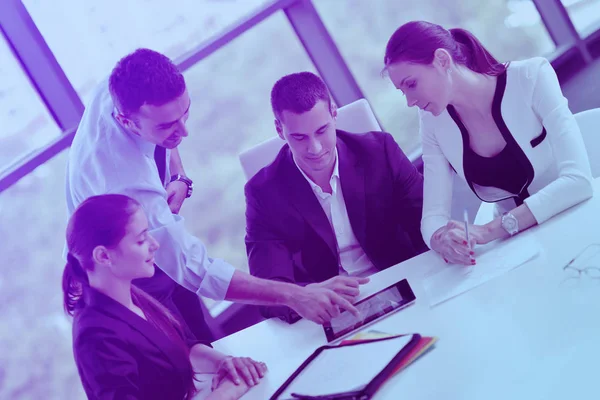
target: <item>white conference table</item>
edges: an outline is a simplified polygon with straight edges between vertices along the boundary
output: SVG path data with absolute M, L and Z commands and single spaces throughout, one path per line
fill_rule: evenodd
M 443 268 L 445 263 L 431 251 L 378 273 L 361 290 L 362 298 L 406 277 L 417 297 L 415 304 L 388 317 L 367 328 L 393 333 L 418 333 L 439 338 L 434 348 L 383 386 L 374 399 L 529 399 L 600 399 L 600 282 L 582 278 L 574 285 L 564 285 L 566 274 L 563 268 L 579 251 L 589 244 L 600 242 L 600 179 L 595 179 L 595 197 L 564 212 L 530 231 L 542 245 L 540 255 L 527 263 L 457 297 L 431 308 L 422 284 L 424 274 L 436 266 Z M 293 371 L 318 347 L 327 343 L 321 326 L 304 320 L 292 325 L 273 319 L 258 324 L 213 343 L 215 348 L 227 354 L 250 357 L 267 363 L 270 371 L 260 384 L 250 390 L 242 399 L 268 399 Z M 519 241 L 518 235 L 508 240 Z

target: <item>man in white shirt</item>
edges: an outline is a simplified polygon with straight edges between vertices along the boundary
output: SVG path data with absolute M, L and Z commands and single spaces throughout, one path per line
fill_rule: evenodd
M 204 244 L 185 229 L 183 218 L 176 213 L 188 191 L 186 178 L 176 178 L 184 175 L 176 148 L 188 134 L 185 124 L 191 104 L 183 76 L 166 56 L 148 49 L 139 49 L 119 61 L 107 81 L 100 84 L 86 108 L 70 150 L 67 172 L 67 202 L 70 215 L 82 201 L 91 196 L 107 193 L 125 194 L 139 201 L 146 210 L 152 234 L 161 245 L 155 255 L 156 265 L 180 285 L 194 293 L 218 300 L 224 299 L 252 304 L 285 305 L 294 309 L 302 316 L 320 324 L 339 314 L 339 307 L 358 312 L 348 301 L 332 290 L 320 288 L 300 288 L 295 285 L 259 279 L 236 269 L 225 261 L 209 257 Z M 173 310 L 171 298 L 174 286 L 167 277 L 157 270 L 156 277 L 139 284 Z M 174 174 L 175 182 L 169 182 L 167 178 Z
M 349 133 L 336 129 L 335 121 L 336 113 L 327 88 L 319 77 L 308 71 L 282 77 L 272 88 L 271 99 L 277 134 L 287 142 L 273 163 L 259 171 L 246 185 L 247 217 L 246 243 L 251 273 L 256 276 L 311 287 L 328 287 L 352 297 L 356 293 L 356 287 L 372 274 L 408 259 L 426 250 L 420 231 L 423 179 L 389 134 L 381 132 Z M 262 307 L 261 311 L 266 318 L 276 316 L 291 323 L 299 319 L 296 313 L 286 307 Z

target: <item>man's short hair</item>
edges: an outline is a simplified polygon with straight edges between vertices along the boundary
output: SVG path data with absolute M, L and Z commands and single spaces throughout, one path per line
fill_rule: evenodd
M 296 114 L 300 114 L 311 110 L 316 104 L 320 100 L 326 101 L 331 108 L 331 100 L 329 92 L 325 84 L 320 77 L 310 72 L 301 72 L 284 76 L 276 82 L 271 91 L 271 103 L 274 115 L 278 120 L 282 120 L 281 116 L 283 111 L 290 111 Z
M 120 112 L 127 116 L 138 111 L 142 105 L 147 104 L 155 106 L 160 106 L 174 100 L 183 94 L 186 88 L 183 75 L 169 58 L 162 54 L 149 49 L 141 48 L 121 59 L 113 69 L 109 79 L 109 89 L 114 102 Z

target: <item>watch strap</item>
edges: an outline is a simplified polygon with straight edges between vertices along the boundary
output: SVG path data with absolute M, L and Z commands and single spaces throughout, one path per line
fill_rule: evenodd
M 193 181 L 189 178 L 185 176 L 180 174 L 178 174 L 171 176 L 170 182 L 179 181 L 184 182 L 188 187 L 188 191 L 186 195 L 186 199 L 187 198 L 191 197 L 193 190 Z

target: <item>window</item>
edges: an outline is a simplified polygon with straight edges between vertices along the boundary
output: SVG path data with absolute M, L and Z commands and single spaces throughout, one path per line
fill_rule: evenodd
M 182 211 L 188 229 L 206 244 L 212 257 L 222 258 L 240 269 L 248 270 L 244 240 L 245 232 L 245 200 L 243 188 L 246 180 L 238 158 L 239 153 L 276 135 L 270 103 L 270 91 L 275 82 L 284 75 L 300 71 L 316 71 L 282 12 L 278 12 L 231 43 L 184 72 L 188 89 L 193 102 L 187 126 L 190 134 L 179 147 L 186 172 L 195 182 L 195 194 L 185 202 Z
M 203 1 L 200 5 L 196 0 L 178 1 L 176 7 L 173 2 L 161 0 L 99 1 L 55 0 L 50 2 L 42 0 L 22 0 L 28 11 L 64 71 L 85 104 L 97 83 L 108 76 L 117 61 L 125 55 L 140 47 L 149 47 L 174 59 L 191 50 L 204 41 L 268 1 L 264 0 Z
M 417 2 L 410 0 L 381 0 L 370 2 L 347 0 L 344 7 L 340 7 L 338 2 L 330 0 L 314 0 L 314 4 L 382 124 L 383 128 L 392 134 L 407 155 L 419 151 L 418 123 L 417 110 L 408 108 L 402 95 L 388 80 L 381 77 L 385 47 L 390 36 L 401 24 L 413 20 L 426 20 L 440 24 L 445 27 L 460 27 L 472 30 L 499 60 L 511 60 L 546 54 L 552 51 L 554 47 L 531 1 L 516 1 L 496 0 L 487 1 L 473 0 L 429 0 Z M 527 3 L 526 15 L 517 13 L 523 12 L 516 3 Z
M 18 62 L 14 57 L 4 37 L 0 34 L 0 87 L 0 119 L 2 123 L 0 127 L 0 171 L 5 169 L 29 153 L 47 144 L 60 134 L 60 130 L 48 112 L 35 90 L 31 85 L 26 75 L 22 70 Z
M 600 0 L 561 0 L 568 13 L 576 29 L 582 38 L 587 36 L 592 33 L 600 27 Z
M 269 97 L 272 85 L 283 75 L 297 71 L 314 69 L 283 14 L 277 13 L 206 59 L 189 69 L 185 74 L 190 94 L 193 98 L 193 108 L 188 123 L 190 135 L 180 147 L 186 172 L 196 181 L 195 195 L 187 200 L 182 210 L 188 228 L 206 243 L 212 256 L 223 258 L 237 267 L 247 270 L 244 240 L 245 228 L 245 202 L 243 188 L 245 179 L 237 157 L 240 152 L 275 135 Z M 60 285 L 63 268 L 62 252 L 67 219 L 64 203 L 64 177 L 68 151 L 64 151 L 40 167 L 0 195 L 0 213 L 3 217 L 0 226 L 0 249 L 4 261 L 0 276 L 0 346 L 3 366 L 0 370 L 0 398 L 85 398 L 72 356 L 70 320 L 63 314 Z M 39 99 L 23 100 L 29 112 Z M 15 235 L 15 228 L 28 235 Z
M 0 398 L 13 399 L 23 398 L 66 399 L 85 399 L 73 359 L 71 340 L 71 323 L 62 310 L 61 278 L 64 266 L 62 256 L 67 218 L 64 196 L 65 168 L 67 157 L 66 150 L 45 163 L 0 195 L 0 213 L 2 220 L 0 227 L 0 249 L 3 259 L 0 275 L 0 333 Z

